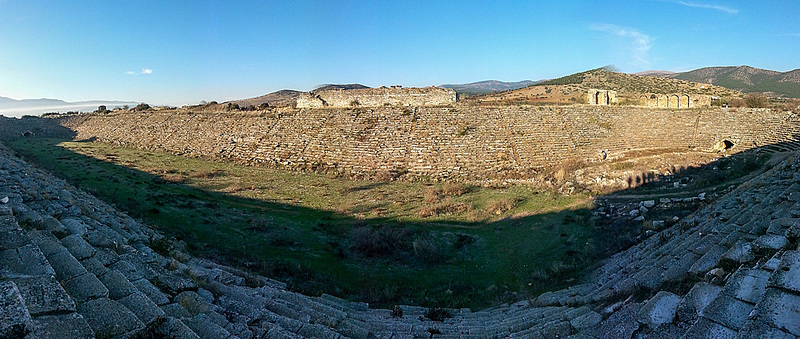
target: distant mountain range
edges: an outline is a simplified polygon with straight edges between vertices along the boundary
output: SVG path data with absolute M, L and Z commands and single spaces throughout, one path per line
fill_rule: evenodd
M 82 112 L 90 112 L 96 110 L 99 106 L 104 105 L 110 110 L 116 107 L 122 107 L 126 105 L 133 107 L 140 103 L 131 101 L 108 101 L 98 100 L 74 102 L 68 102 L 56 99 L 24 99 L 18 100 L 5 97 L 0 97 L 0 115 L 11 117 L 20 117 L 24 115 L 32 115 L 37 116 L 45 113 L 56 112 L 64 113 L 69 111 Z
M 784 72 L 780 72 L 756 68 L 749 66 L 728 66 L 726 67 L 708 67 L 686 72 L 676 73 L 660 71 L 649 71 L 642 75 L 685 80 L 695 82 L 711 84 L 743 92 L 762 92 L 772 96 L 781 96 L 795 98 L 800 98 L 800 69 Z
M 485 80 L 487 81 L 482 81 L 465 84 L 445 84 L 438 86 L 445 88 L 452 88 L 459 94 L 463 94 L 469 96 L 491 93 L 518 89 L 533 85 L 544 80 L 534 81 L 526 80 L 515 82 L 505 82 L 494 80 Z

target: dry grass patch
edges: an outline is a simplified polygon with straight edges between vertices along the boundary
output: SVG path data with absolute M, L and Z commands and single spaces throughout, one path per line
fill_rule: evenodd
M 432 205 L 424 206 L 420 209 L 419 214 L 419 218 L 424 218 L 441 215 L 448 214 L 456 214 L 468 212 L 473 210 L 472 205 L 467 203 L 461 202 L 454 202 L 448 198 L 443 201 Z
M 518 204 L 518 199 L 511 198 L 507 197 L 502 197 L 504 198 L 500 198 L 493 200 L 489 201 L 489 202 L 485 208 L 488 212 L 493 213 L 497 215 L 504 213 L 513 209 Z

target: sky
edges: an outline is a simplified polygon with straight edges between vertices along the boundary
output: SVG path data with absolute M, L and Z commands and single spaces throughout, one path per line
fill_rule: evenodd
M 309 90 L 328 83 L 359 83 L 372 87 L 396 85 L 416 87 L 487 80 L 515 81 L 549 79 L 608 65 L 627 73 L 649 70 L 686 71 L 703 67 L 745 65 L 784 72 L 800 68 L 800 1 L 562 1 L 379 1 L 236 1 L 102 0 L 76 1 L 0 0 L 0 96 L 17 99 L 54 98 L 70 101 L 96 100 L 121 100 L 173 106 L 248 98 L 282 89 Z

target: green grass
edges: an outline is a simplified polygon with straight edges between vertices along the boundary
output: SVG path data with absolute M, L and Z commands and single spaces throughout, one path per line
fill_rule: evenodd
M 449 183 L 359 181 L 319 174 L 286 171 L 210 161 L 91 142 L 63 142 L 58 140 L 33 138 L 10 141 L 8 145 L 35 165 L 50 170 L 76 186 L 114 204 L 173 238 L 187 242 L 190 253 L 288 282 L 290 288 L 309 294 L 328 293 L 385 307 L 397 304 L 415 304 L 431 307 L 465 307 L 480 308 L 533 296 L 545 291 L 564 287 L 597 259 L 606 236 L 597 233 L 588 205 L 591 199 L 584 195 L 565 196 L 523 185 L 496 189 Z M 158 248 L 165 250 L 169 244 L 159 243 Z

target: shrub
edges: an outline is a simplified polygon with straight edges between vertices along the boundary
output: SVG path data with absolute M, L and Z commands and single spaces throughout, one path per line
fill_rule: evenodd
M 394 318 L 402 318 L 403 316 L 403 311 L 401 307 L 397 305 L 395 305 L 392 310 L 391 315 Z
M 754 93 L 749 93 L 744 96 L 744 102 L 746 107 L 753 108 L 766 108 L 768 103 L 768 99 L 764 94 L 756 92 L 752 92 Z
M 432 308 L 434 307 L 430 308 L 426 311 L 425 317 L 433 321 L 437 321 L 442 322 L 446 319 L 452 317 L 452 315 L 446 310 L 438 307 Z
M 373 229 L 369 227 L 359 227 L 350 232 L 351 250 L 365 257 L 388 256 L 394 255 L 409 248 L 409 230 L 399 227 L 383 226 L 379 228 Z
M 440 243 L 434 239 L 428 236 L 421 236 L 413 241 L 412 245 L 414 254 L 417 258 L 429 264 L 434 264 L 442 262 L 446 259 L 447 255 L 446 254 L 445 244 Z
M 475 129 L 475 127 L 473 126 L 464 124 L 464 125 L 459 126 L 459 127 L 456 134 L 458 135 L 456 136 L 463 136 L 467 134 L 469 132 Z
M 132 109 L 135 111 L 145 111 L 151 108 L 148 104 L 144 103 L 141 103 Z
M 493 200 L 488 203 L 485 209 L 490 212 L 498 215 L 510 210 L 514 208 L 516 204 L 515 199 L 507 198 L 502 198 Z
M 352 107 L 356 107 L 360 106 L 360 104 L 358 100 L 354 100 L 350 101 L 349 105 Z
M 466 203 L 458 202 L 453 202 L 449 199 L 445 199 L 443 202 L 432 205 L 425 206 L 420 209 L 419 216 L 420 218 L 424 218 L 441 214 L 455 214 L 464 212 L 472 210 L 472 206 Z

